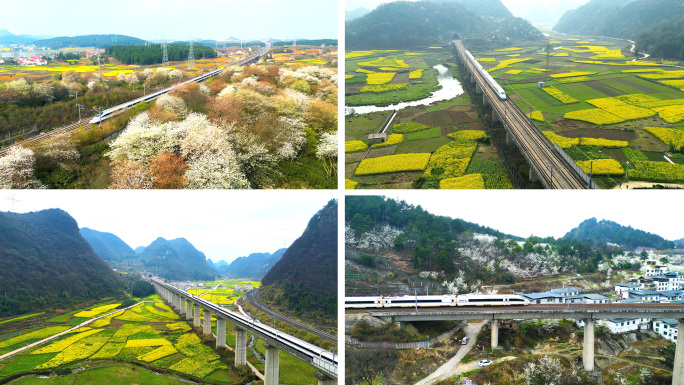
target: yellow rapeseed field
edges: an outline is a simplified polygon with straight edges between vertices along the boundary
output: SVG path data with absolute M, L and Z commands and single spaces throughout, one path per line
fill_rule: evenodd
M 362 92 L 384 92 L 398 90 L 407 88 L 410 85 L 407 83 L 402 83 L 398 84 L 390 84 L 372 85 L 368 85 L 364 86 L 359 90 Z
M 373 55 L 373 52 L 371 51 L 352 51 L 345 54 L 345 59 L 349 59 L 366 56 Z
M 404 138 L 403 134 L 390 134 L 385 142 L 373 144 L 371 147 L 374 148 L 378 148 L 396 145 L 403 142 Z
M 665 144 L 671 147 L 676 151 L 680 151 L 684 145 L 684 132 L 677 129 L 657 127 L 644 127 L 644 130 L 650 133 L 655 136 Z
M 460 177 L 454 178 L 444 179 L 440 181 L 440 189 L 484 189 L 485 187 L 483 177 L 481 174 L 470 174 Z
M 355 172 L 356 175 L 368 175 L 388 173 L 412 171 L 424 171 L 430 159 L 431 155 L 430 153 L 416 153 L 414 154 L 407 154 L 393 155 L 376 158 L 365 159 L 360 163 Z
M 624 119 L 601 109 L 595 108 L 597 109 L 591 109 L 568 112 L 564 116 L 565 119 L 579 120 L 599 125 L 604 125 L 618 123 L 626 121 Z
M 378 73 L 373 73 L 367 74 L 367 84 L 372 85 L 379 85 L 388 83 L 392 80 L 396 73 L 392 72 L 382 72 Z
M 409 68 L 410 66 L 406 64 L 404 60 L 398 59 L 391 59 L 381 57 L 375 60 L 366 62 L 359 62 L 358 65 L 368 67 L 390 67 Z
M 409 73 L 409 79 L 421 79 L 423 75 L 423 70 L 421 69 L 417 69 L 412 71 Z
M 580 161 L 576 162 L 582 169 L 586 173 L 589 175 L 590 173 L 595 176 L 620 176 L 624 175 L 624 170 L 621 164 L 617 160 L 611 159 L 597 159 L 590 161 Z
M 684 120 L 684 105 L 670 105 L 672 106 L 656 107 L 652 109 L 657 112 L 661 118 L 669 123 L 676 123 Z
M 587 102 L 610 113 L 626 120 L 631 120 L 649 117 L 655 115 L 655 112 L 649 109 L 633 106 L 615 98 L 601 98 L 597 99 L 587 100 Z
M 555 79 L 570 77 L 581 76 L 592 75 L 596 74 L 596 72 L 578 71 L 571 71 L 571 72 L 555 74 L 549 75 L 553 78 L 557 78 Z
M 353 141 L 346 141 L 345 144 L 345 153 L 349 153 L 367 150 L 368 148 L 367 144 L 364 142 L 360 140 L 357 140 Z
M 543 113 L 541 111 L 537 111 L 537 110 L 530 113 L 526 114 L 528 117 L 534 120 L 540 121 L 544 121 Z
M 353 181 L 348 179 L 345 179 L 345 189 L 349 189 L 348 190 L 352 189 L 356 189 L 358 182 Z
M 578 100 L 566 94 L 560 90 L 554 87 L 550 86 L 542 88 L 544 91 L 553 97 L 565 104 L 568 104 L 578 102 Z
M 634 163 L 635 169 L 630 169 L 629 173 L 630 179 L 658 182 L 669 182 L 684 183 L 684 166 L 679 164 L 672 164 L 667 162 L 651 161 L 639 161 Z

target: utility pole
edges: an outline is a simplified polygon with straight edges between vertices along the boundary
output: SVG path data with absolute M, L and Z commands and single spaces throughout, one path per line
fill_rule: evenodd
M 79 124 L 81 121 L 81 109 L 84 107 L 80 104 L 77 104 L 78 111 L 79 117 Z
M 100 51 L 98 49 L 98 56 L 97 61 L 98 59 L 98 66 L 100 82 L 102 82 L 103 81 L 101 69 L 100 55 Z

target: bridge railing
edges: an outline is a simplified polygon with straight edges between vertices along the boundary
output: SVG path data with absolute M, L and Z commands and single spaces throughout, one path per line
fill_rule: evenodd
M 458 326 L 433 338 L 424 341 L 396 342 L 388 341 L 382 342 L 360 341 L 357 339 L 347 335 L 345 337 L 345 343 L 348 345 L 361 348 L 377 348 L 401 350 L 416 349 L 425 349 L 433 347 L 437 343 L 445 340 L 451 337 L 455 334 L 465 325 L 465 321 L 461 321 Z
M 591 189 L 601 189 L 594 180 L 589 177 L 584 171 L 557 143 L 552 143 L 555 150 L 569 165 L 580 177 L 587 185 Z

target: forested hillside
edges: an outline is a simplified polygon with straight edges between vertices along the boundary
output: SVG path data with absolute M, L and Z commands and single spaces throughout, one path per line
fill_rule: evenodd
M 109 34 L 110 35 L 89 35 L 69 37 L 59 37 L 41 40 L 37 40 L 32 43 L 39 47 L 46 47 L 52 49 L 58 49 L 72 47 L 86 47 L 105 48 L 114 45 L 126 46 L 133 45 L 144 45 L 145 41 L 141 39 L 129 36 Z
M 85 301 L 120 295 L 124 290 L 123 281 L 93 250 L 86 240 L 80 235 L 77 223 L 68 213 L 58 209 L 52 209 L 26 214 L 0 213 L 0 294 L 0 316 L 19 314 L 38 309 L 65 307 Z
M 260 280 L 274 264 L 278 262 L 287 249 L 283 248 L 276 251 L 272 254 L 267 252 L 265 253 L 253 253 L 248 256 L 237 258 L 228 265 L 215 266 L 221 274 L 229 278 L 242 278 L 256 280 Z
M 470 1 L 436 2 L 428 1 L 408 2 L 400 1 L 383 4 L 367 14 L 346 23 L 346 44 L 348 49 L 404 48 L 425 46 L 438 43 L 442 40 L 450 40 L 456 33 L 462 38 L 483 38 L 488 41 L 503 44 L 510 43 L 511 40 L 538 40 L 544 36 L 526 20 L 512 17 L 506 8 L 497 0 L 491 0 L 484 3 Z
M 111 233 L 101 232 L 87 228 L 80 229 L 80 233 L 88 242 L 99 257 L 107 261 L 119 262 L 125 259 L 137 258 L 137 256 L 134 250 L 127 244 L 117 236 Z
M 559 32 L 581 35 L 603 36 L 636 40 L 636 49 L 658 57 L 684 60 L 684 4 L 678 0 L 593 0 L 575 10 L 569 11 L 562 17 L 554 29 Z
M 148 246 L 139 255 L 142 260 L 142 265 L 150 271 L 156 271 L 160 277 L 171 280 L 213 280 L 217 275 L 216 270 L 209 266 L 206 261 L 206 256 L 200 251 L 195 248 L 190 242 L 183 238 L 175 239 L 170 241 L 160 237 L 158 238 Z
M 282 257 L 268 272 L 263 278 L 260 298 L 267 302 L 280 305 L 308 319 L 329 324 L 335 324 L 337 317 L 337 213 L 338 208 L 336 200 L 331 200 L 326 206 L 312 217 L 303 233 L 287 250 Z
M 604 220 L 598 221 L 595 217 L 584 221 L 576 228 L 567 233 L 564 237 L 569 238 L 589 240 L 602 243 L 608 242 L 617 244 L 629 249 L 633 249 L 641 247 L 647 247 L 661 250 L 674 248 L 674 242 L 666 240 L 660 236 L 642 230 L 634 229 L 630 226 L 623 226 L 615 222 Z
M 162 63 L 163 51 L 161 44 L 153 44 L 148 46 L 132 46 L 116 45 L 107 47 L 105 53 L 112 56 L 124 64 L 149 65 Z M 173 43 L 167 45 L 168 61 L 183 61 L 188 59 L 189 51 L 189 43 Z M 198 60 L 201 59 L 215 58 L 217 55 L 214 49 L 208 47 L 200 44 L 193 44 L 194 59 Z

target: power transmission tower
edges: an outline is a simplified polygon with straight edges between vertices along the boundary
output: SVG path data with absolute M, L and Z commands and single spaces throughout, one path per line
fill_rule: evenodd
M 190 40 L 189 47 L 189 51 L 187 68 L 189 69 L 193 69 L 194 67 L 194 57 L 193 46 L 193 42 L 194 41 Z
M 163 56 L 162 61 L 162 67 L 168 67 L 169 64 L 168 61 L 167 45 L 165 41 L 165 40 L 162 39 Z
M 103 81 L 101 69 L 100 55 L 100 51 L 98 49 L 98 60 L 99 78 L 100 82 L 102 82 Z

